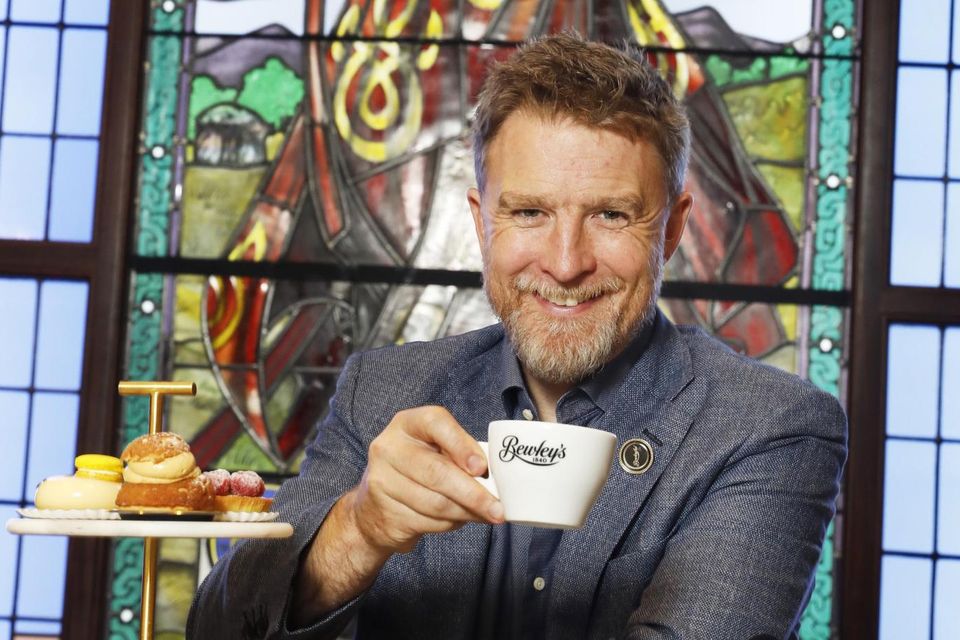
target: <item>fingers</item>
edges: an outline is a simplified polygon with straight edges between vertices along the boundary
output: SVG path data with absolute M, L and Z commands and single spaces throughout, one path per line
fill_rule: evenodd
M 485 473 L 487 465 L 481 448 L 445 408 L 423 407 L 400 412 L 369 447 L 367 466 L 357 492 L 355 507 L 362 529 L 374 537 L 371 541 L 374 545 L 399 551 L 411 548 L 422 534 L 452 530 L 470 521 L 497 523 L 504 521 L 502 505 L 473 477 Z
M 463 470 L 473 476 L 483 475 L 486 471 L 486 461 L 481 448 L 446 409 L 436 406 L 429 406 L 401 411 L 396 415 L 395 420 L 410 437 L 436 446 Z

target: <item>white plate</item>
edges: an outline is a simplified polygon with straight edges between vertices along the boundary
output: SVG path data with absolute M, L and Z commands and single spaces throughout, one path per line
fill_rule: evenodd
M 237 522 L 269 522 L 274 520 L 280 515 L 276 512 L 245 512 L 236 511 L 232 512 L 219 512 L 215 514 L 214 521 Z
M 104 509 L 65 510 L 43 509 L 38 509 L 34 507 L 17 509 L 17 513 L 25 518 L 44 519 L 73 520 L 115 520 L 119 519 L 119 514 Z

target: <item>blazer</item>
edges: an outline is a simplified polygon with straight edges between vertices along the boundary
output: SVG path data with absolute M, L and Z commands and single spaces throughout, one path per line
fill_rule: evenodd
M 797 377 L 738 355 L 697 328 L 676 327 L 658 313 L 650 342 L 627 375 L 606 424 L 622 442 L 641 436 L 653 445 L 654 461 L 647 473 L 632 476 L 613 463 L 607 482 L 584 527 L 564 533 L 557 553 L 544 636 L 551 639 L 615 638 L 698 638 L 717 640 L 792 636 L 810 592 L 825 533 L 833 514 L 846 452 L 846 420 L 837 400 Z M 295 535 L 285 540 L 247 540 L 218 562 L 199 589 L 189 615 L 187 637 L 199 640 L 251 638 L 333 638 L 356 615 L 358 638 L 422 638 L 467 639 L 484 637 L 490 622 L 479 619 L 484 601 L 497 596 L 483 590 L 491 525 L 469 524 L 452 533 L 425 535 L 413 551 L 391 557 L 369 590 L 307 629 L 287 629 L 287 612 L 299 561 L 335 501 L 360 480 L 370 443 L 400 409 L 432 404 L 444 406 L 477 440 L 485 440 L 488 422 L 505 417 L 493 363 L 504 332 L 498 324 L 459 336 L 354 354 L 343 369 L 330 410 L 304 460 L 299 476 L 284 483 L 274 500 L 281 519 L 292 523 Z

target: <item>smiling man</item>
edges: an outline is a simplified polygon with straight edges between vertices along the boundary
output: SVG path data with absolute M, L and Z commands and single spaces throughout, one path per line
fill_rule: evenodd
M 348 361 L 318 439 L 309 449 L 299 477 L 283 485 L 274 503 L 296 531 L 288 541 L 246 541 L 218 563 L 197 594 L 188 625 L 190 638 L 334 638 L 353 618 L 360 638 L 781 638 L 795 635 L 836 498 L 845 452 L 845 419 L 836 401 L 795 377 L 739 356 L 696 329 L 673 326 L 655 307 L 664 263 L 676 250 L 693 199 L 682 190 L 690 141 L 686 116 L 665 82 L 637 55 L 563 34 L 531 43 L 491 72 L 479 99 L 474 127 L 478 187 L 467 194 L 483 256 L 485 290 L 502 323 L 462 336 L 357 354 Z M 584 528 L 566 531 L 505 524 L 502 505 L 473 478 L 487 471 L 481 446 L 491 420 L 535 418 L 603 429 L 616 434 L 624 447 Z

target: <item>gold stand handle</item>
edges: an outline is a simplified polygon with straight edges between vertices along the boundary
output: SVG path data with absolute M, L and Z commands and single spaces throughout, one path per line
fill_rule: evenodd
M 182 381 L 119 381 L 118 386 L 118 391 L 121 396 L 140 395 L 150 395 L 149 433 L 154 434 L 162 431 L 162 420 L 164 396 L 169 395 L 196 395 L 197 388 L 195 383 Z
M 162 422 L 164 395 L 196 395 L 196 384 L 192 382 L 174 381 L 119 381 L 117 390 L 121 396 L 150 395 L 149 433 L 154 434 L 162 431 Z M 140 640 L 151 640 L 153 636 L 155 602 L 156 596 L 156 571 L 158 542 L 156 538 L 144 538 L 144 553 L 141 607 Z

